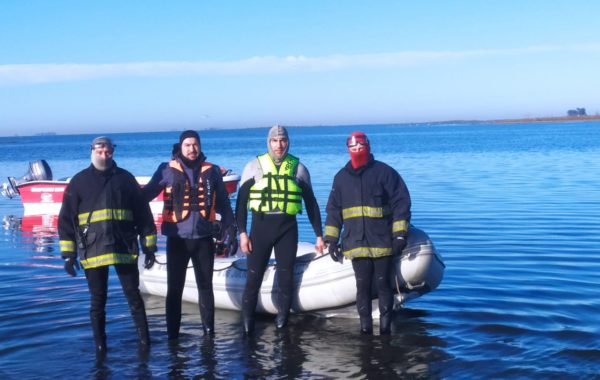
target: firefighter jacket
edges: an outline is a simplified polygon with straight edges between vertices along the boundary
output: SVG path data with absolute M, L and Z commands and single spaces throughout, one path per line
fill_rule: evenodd
M 156 227 L 148 203 L 143 199 L 139 185 L 133 175 L 114 164 L 112 168 L 101 172 L 91 165 L 73 177 L 66 188 L 58 220 L 58 230 L 62 258 L 76 257 L 78 251 L 81 264 L 86 269 L 118 264 L 136 264 L 139 252 L 138 235 L 143 251 L 147 253 L 156 252 Z
M 302 190 L 296 181 L 296 171 L 299 163 L 299 159 L 289 154 L 288 153 L 278 169 L 268 153 L 257 156 L 262 172 L 262 178 L 250 188 L 248 207 L 257 212 L 271 212 L 280 211 L 290 215 L 295 215 L 302 212 Z
M 399 236 L 407 236 L 410 219 L 411 200 L 407 187 L 398 172 L 384 163 L 374 160 L 371 155 L 371 160 L 365 165 L 355 170 L 349 162 L 336 174 L 326 208 L 325 239 L 330 242 L 336 244 L 341 237 L 343 254 L 349 259 L 360 257 L 367 257 L 374 258 L 392 255 L 392 239 Z
M 146 200 L 151 200 L 164 190 L 163 199 L 164 200 L 161 229 L 162 235 L 187 239 L 198 239 L 212 236 L 216 233 L 213 221 L 218 220 L 217 213 L 219 216 L 222 230 L 227 229 L 233 223 L 233 215 L 228 193 L 224 184 L 222 174 L 219 167 L 205 161 L 205 157 L 201 154 L 199 160 L 188 165 L 179 157 L 160 165 L 147 185 L 143 187 L 142 191 Z

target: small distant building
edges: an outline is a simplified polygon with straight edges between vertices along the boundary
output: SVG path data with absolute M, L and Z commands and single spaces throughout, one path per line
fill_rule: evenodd
M 577 108 L 575 109 L 574 110 L 572 109 L 567 111 L 567 115 L 572 117 L 583 116 L 587 116 L 585 108 Z

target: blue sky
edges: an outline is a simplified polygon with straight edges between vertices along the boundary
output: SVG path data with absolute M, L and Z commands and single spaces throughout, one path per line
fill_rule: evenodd
M 337 1 L 325 0 L 267 1 L 155 1 L 1 0 L 0 5 L 0 135 L 22 135 L 46 132 L 71 133 L 259 127 L 278 123 L 288 125 L 330 125 L 561 116 L 570 108 L 586 107 L 588 114 L 600 113 L 600 1 L 512 1 Z

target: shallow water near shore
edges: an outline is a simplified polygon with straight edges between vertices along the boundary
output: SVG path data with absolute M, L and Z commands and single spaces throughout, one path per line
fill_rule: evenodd
M 4 228 L 0 230 L 0 375 L 2 379 L 76 378 L 208 378 L 227 379 L 250 378 L 454 378 L 600 379 L 600 141 L 600 122 L 494 125 L 376 126 L 290 128 L 291 150 L 309 169 L 322 215 L 334 174 L 348 159 L 344 145 L 346 136 L 354 130 L 364 130 L 369 137 L 375 157 L 398 169 L 407 184 L 413 200 L 412 223 L 429 234 L 448 266 L 439 289 L 409 303 L 395 315 L 391 337 L 359 335 L 358 320 L 353 308 L 292 316 L 288 329 L 276 331 L 273 316 L 259 316 L 255 336 L 250 340 L 242 335 L 239 312 L 217 311 L 215 338 L 203 337 L 197 305 L 185 303 L 181 338 L 177 344 L 167 343 L 163 297 L 145 296 L 153 346 L 148 356 L 138 352 L 134 328 L 115 273 L 111 271 L 107 309 L 108 358 L 100 365 L 95 362 L 89 317 L 89 296 L 83 274 L 71 279 L 64 273 L 51 216 L 30 222 L 18 200 L 0 199 L 0 212 Z M 70 176 L 90 163 L 88 147 L 94 135 L 68 136 L 0 137 L 0 183 L 8 176 L 22 176 L 31 160 L 45 158 L 58 178 Z M 266 150 L 266 129 L 201 131 L 203 149 L 209 160 L 240 173 L 248 160 Z M 151 175 L 160 162 L 167 160 L 178 132 L 112 135 L 118 146 L 115 157 L 119 165 L 138 175 Z M 299 217 L 301 241 L 315 241 L 305 214 Z

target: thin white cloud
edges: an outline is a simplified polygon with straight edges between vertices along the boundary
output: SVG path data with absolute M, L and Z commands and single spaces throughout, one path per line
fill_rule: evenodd
M 89 80 L 123 77 L 186 76 L 215 75 L 262 75 L 305 72 L 317 72 L 356 69 L 373 69 L 418 66 L 428 64 L 443 64 L 451 60 L 462 60 L 480 57 L 488 57 L 512 55 L 533 55 L 542 53 L 561 52 L 595 53 L 600 52 L 600 44 L 588 44 L 564 47 L 558 46 L 537 46 L 514 49 L 500 49 L 457 51 L 410 51 L 391 53 L 347 55 L 334 55 L 319 57 L 293 56 L 279 57 L 273 56 L 255 57 L 234 61 L 169 61 L 105 64 L 22 64 L 0 65 L 0 85 L 17 85 Z

